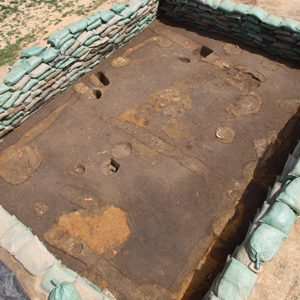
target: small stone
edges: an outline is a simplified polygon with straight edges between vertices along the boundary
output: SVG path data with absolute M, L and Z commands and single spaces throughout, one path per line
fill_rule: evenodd
M 74 169 L 74 173 L 77 175 L 83 175 L 85 172 L 85 167 L 82 165 L 77 165 Z
M 225 143 L 231 143 L 233 141 L 235 134 L 235 133 L 232 128 L 228 127 L 218 127 L 216 131 L 216 137 L 218 138 L 220 142 Z
M 227 44 L 224 45 L 223 49 L 226 54 L 236 55 L 240 54 L 242 50 L 240 48 L 238 45 L 235 45 L 227 43 Z

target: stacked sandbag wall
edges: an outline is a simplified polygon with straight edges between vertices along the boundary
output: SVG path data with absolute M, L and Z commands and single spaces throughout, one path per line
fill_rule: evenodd
M 255 284 L 263 263 L 271 260 L 279 250 L 283 240 L 287 238 L 290 231 L 297 217 L 300 213 L 300 141 L 292 154 L 289 157 L 284 168 L 282 175 L 278 177 L 273 187 L 269 189 L 269 193 L 260 211 L 257 213 L 244 241 L 235 251 L 228 261 L 220 275 L 215 280 L 211 288 L 203 299 L 206 300 L 225 300 L 248 299 Z
M 243 4 L 236 4 L 229 0 L 161 0 L 159 10 L 160 14 L 170 18 L 177 22 L 190 25 L 200 29 L 228 36 L 242 41 L 256 48 L 260 48 L 265 50 L 272 54 L 289 60 L 300 61 L 300 23 L 292 19 L 278 17 L 270 14 L 258 7 L 253 7 Z
M 48 40 L 50 47 L 34 46 L 21 51 L 21 59 L 15 62 L 5 77 L 3 83 L 0 82 L 0 138 L 23 122 L 43 105 L 52 99 L 85 74 L 91 71 L 93 67 L 148 26 L 156 17 L 158 4 L 158 0 L 133 0 L 128 3 L 120 3 L 108 10 L 94 13 L 51 34 Z

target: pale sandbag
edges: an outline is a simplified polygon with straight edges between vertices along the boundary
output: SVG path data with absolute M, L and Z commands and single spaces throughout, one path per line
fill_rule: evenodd
M 83 45 L 85 42 L 87 40 L 93 36 L 93 32 L 91 31 L 85 31 L 81 33 L 77 38 L 77 42 L 81 45 Z
M 15 255 L 17 252 L 19 250 L 27 243 L 33 240 L 33 235 L 29 229 L 19 222 L 17 222 L 19 223 L 12 227 L 4 234 L 0 240 L 0 246 L 9 252 L 10 254 Z
M 67 56 L 71 55 L 74 51 L 80 47 L 80 44 L 76 39 L 74 43 L 65 53 L 66 57 Z
M 39 88 L 43 86 L 48 82 L 45 80 L 40 80 L 37 84 L 32 87 L 31 91 L 35 91 L 39 89 Z
M 43 63 L 42 63 L 32 71 L 28 74 L 32 77 L 30 78 L 37 78 L 39 77 L 50 69 L 52 68 L 47 64 Z
M 16 253 L 15 257 L 26 269 L 30 273 L 35 276 L 41 275 L 48 268 L 54 263 L 55 259 L 53 255 L 49 253 L 45 246 L 42 244 L 36 236 L 34 236 L 33 240 L 29 242 Z
M 14 217 L 16 216 L 11 216 L 0 204 L 0 218 L 1 222 L 0 231 L 0 238 L 12 227 L 18 223 L 18 220 Z
M 112 299 L 104 295 L 101 291 L 101 289 L 96 286 L 86 279 L 82 277 L 78 277 L 74 283 L 73 284 L 76 289 L 78 292 L 82 300 L 110 300 Z
M 16 107 L 23 103 L 31 94 L 31 91 L 26 92 L 28 93 L 21 94 L 14 104 L 13 103 L 13 107 Z
M 62 77 L 53 84 L 52 87 L 54 90 L 58 88 L 67 80 L 67 76 L 64 76 Z
M 93 33 L 96 35 L 98 35 L 105 31 L 109 26 L 107 24 L 103 24 L 97 28 L 93 30 Z
M 24 75 L 24 76 L 19 82 L 12 86 L 11 85 L 11 90 L 15 91 L 16 90 L 22 90 L 29 81 L 30 81 L 31 77 L 28 75 Z

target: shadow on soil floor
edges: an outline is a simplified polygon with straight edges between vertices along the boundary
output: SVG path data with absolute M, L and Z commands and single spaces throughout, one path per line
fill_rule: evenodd
M 196 300 L 202 299 L 210 287 L 214 279 L 222 269 L 226 261 L 227 256 L 233 253 L 234 249 L 241 243 L 246 235 L 249 225 L 257 211 L 262 205 L 267 193 L 268 187 L 274 184 L 277 175 L 280 175 L 282 171 L 289 154 L 292 153 L 298 141 L 300 130 L 300 109 L 288 122 L 278 135 L 275 141 L 267 149 L 264 154 L 259 160 L 254 172 L 253 178 L 245 190 L 236 208 L 235 215 L 227 224 L 220 236 L 216 238 L 216 242 L 209 253 L 200 270 L 196 270 L 190 285 L 183 299 Z M 240 207 L 242 206 L 245 208 L 242 217 Z M 217 262 L 213 268 L 211 262 Z M 229 235 L 232 237 L 226 239 Z

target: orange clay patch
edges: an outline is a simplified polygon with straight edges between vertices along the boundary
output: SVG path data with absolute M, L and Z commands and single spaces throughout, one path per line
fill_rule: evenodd
M 103 254 L 106 249 L 113 249 L 120 246 L 126 241 L 130 234 L 130 230 L 127 221 L 126 213 L 122 210 L 113 206 L 108 206 L 102 214 L 100 215 L 89 213 L 85 210 L 81 210 L 61 216 L 56 224 L 54 224 L 47 234 L 50 237 L 54 237 L 58 232 L 63 233 L 70 237 L 82 240 L 91 250 L 99 255 Z

